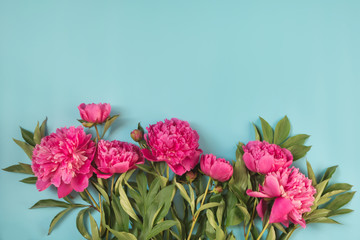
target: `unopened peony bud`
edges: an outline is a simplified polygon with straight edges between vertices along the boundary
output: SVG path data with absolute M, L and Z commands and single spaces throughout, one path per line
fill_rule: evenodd
M 215 194 L 220 193 L 224 190 L 223 189 L 221 185 L 220 187 L 219 185 L 215 187 L 213 191 Z
M 140 130 L 136 129 L 132 131 L 130 135 L 132 139 L 136 142 L 140 142 L 143 138 L 143 134 Z
M 191 183 L 195 180 L 197 176 L 197 172 L 194 172 L 190 171 L 186 173 L 186 177 L 187 181 Z

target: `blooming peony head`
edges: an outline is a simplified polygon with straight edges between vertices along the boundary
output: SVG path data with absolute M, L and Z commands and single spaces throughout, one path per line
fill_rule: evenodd
M 200 165 L 201 171 L 205 174 L 209 176 L 213 179 L 222 182 L 228 181 L 231 177 L 233 173 L 233 168 L 231 164 L 229 162 L 224 159 L 220 158 L 216 158 L 216 156 L 212 154 L 201 155 Z
M 173 118 L 170 120 L 165 119 L 164 122 L 159 122 L 146 128 L 148 132 L 144 137 L 150 149 L 143 149 L 142 151 L 145 157 L 146 158 L 151 161 L 165 161 L 176 175 L 182 175 L 186 172 L 191 170 L 198 164 L 200 155 L 202 151 L 199 147 L 199 136 L 196 131 L 191 128 L 188 122 Z
M 36 186 L 39 191 L 43 191 L 52 184 L 58 188 L 58 197 L 62 198 L 68 195 L 73 190 L 79 192 L 83 192 L 88 186 L 88 182 L 93 173 L 91 163 L 93 159 L 95 151 L 95 143 L 91 140 L 92 136 L 84 132 L 83 127 L 79 127 L 61 128 L 57 129 L 55 133 L 50 134 L 42 139 L 40 144 L 35 146 L 32 158 L 32 170 L 37 178 Z
M 296 224 L 300 224 L 304 229 L 307 225 L 302 217 L 303 214 L 310 211 L 314 201 L 314 195 L 316 191 L 312 185 L 312 181 L 306 177 L 306 176 L 299 172 L 299 169 L 292 167 L 294 168 L 282 168 L 275 172 L 272 172 L 266 175 L 264 185 L 259 187 L 259 193 L 251 190 L 247 190 L 247 195 L 254 197 L 262 198 L 257 206 L 257 212 L 262 219 L 268 207 L 268 201 L 274 200 L 269 219 L 269 223 L 281 223 L 288 227 L 290 221 Z
M 250 141 L 247 145 L 243 146 L 244 153 L 243 155 L 243 159 L 247 168 L 251 171 L 256 172 L 263 174 L 266 174 L 270 172 L 277 171 L 279 168 L 291 166 L 293 159 L 293 157 L 290 151 L 275 144 L 270 144 L 264 141 L 263 142 L 259 141 Z
M 136 164 L 144 164 L 144 159 L 142 154 L 140 148 L 133 144 L 125 142 L 117 141 L 118 140 L 110 141 L 100 140 L 98 144 L 97 156 L 94 163 L 98 166 L 96 171 L 98 177 L 103 178 L 107 178 L 111 177 L 114 173 L 123 173 L 136 168 Z
M 103 103 L 95 104 L 96 103 L 88 104 L 83 103 L 78 106 L 78 107 L 80 114 L 81 117 L 84 121 L 92 123 L 102 123 L 109 117 L 111 110 L 111 105 L 107 103 Z

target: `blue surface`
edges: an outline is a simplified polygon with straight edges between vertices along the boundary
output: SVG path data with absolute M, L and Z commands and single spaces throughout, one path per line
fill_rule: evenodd
M 239 140 L 246 142 L 254 138 L 251 124 L 260 115 L 273 124 L 287 113 L 293 127 L 291 133 L 306 133 L 312 135 L 307 144 L 314 146 L 307 156 L 317 174 L 332 165 L 341 165 L 333 178 L 338 182 L 350 182 L 357 191 L 360 185 L 359 177 L 360 161 L 359 157 L 360 49 L 360 1 L 207 1 L 26 1 L 0 0 L 0 110 L 1 114 L 0 167 L 3 168 L 21 161 L 28 161 L 26 155 L 12 142 L 11 137 L 20 138 L 19 125 L 32 131 L 37 121 L 49 117 L 48 128 L 52 132 L 58 127 L 76 125 L 78 116 L 77 105 L 83 102 L 110 102 L 114 112 L 122 115 L 109 139 L 130 140 L 129 133 L 140 120 L 144 126 L 165 118 L 176 117 L 189 121 L 200 135 L 200 144 L 206 153 L 212 153 L 230 160 L 234 158 L 235 145 Z M 1 171 L 0 176 L 0 239 L 82 239 L 75 227 L 75 211 L 47 237 L 48 225 L 59 209 L 28 210 L 39 199 L 57 197 L 54 191 L 37 192 L 33 186 L 17 182 L 24 176 Z M 293 239 L 335 239 L 357 237 L 360 203 L 358 193 L 348 207 L 356 210 L 347 216 L 336 217 L 343 225 L 313 224 L 294 233 Z M 304 169 L 305 159 L 296 164 Z

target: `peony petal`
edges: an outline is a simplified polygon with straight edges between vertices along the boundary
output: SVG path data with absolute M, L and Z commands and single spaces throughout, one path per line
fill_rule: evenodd
M 258 214 L 261 219 L 263 219 L 265 213 L 267 209 L 267 204 L 262 198 L 256 208 Z
M 285 198 L 279 197 L 281 198 L 276 198 L 272 207 L 271 212 L 269 219 L 270 224 L 271 223 L 274 223 L 283 222 L 288 220 L 288 215 L 290 211 L 294 208 L 291 202 L 291 200 Z
M 270 172 L 272 170 L 274 161 L 274 157 L 268 154 L 266 154 L 266 155 L 260 158 L 257 163 L 257 169 L 259 173 L 266 174 Z
M 66 184 L 62 183 L 58 188 L 58 197 L 61 198 L 65 197 L 66 196 L 71 193 L 73 189 L 71 185 L 70 184 Z
M 281 195 L 280 186 L 278 180 L 275 176 L 271 175 L 267 175 L 269 176 L 266 176 L 263 188 L 263 192 L 265 193 L 272 198 L 273 197 L 278 197 Z
M 142 149 L 141 151 L 145 158 L 150 161 L 155 161 L 155 162 L 159 161 L 152 153 L 149 149 Z
M 80 174 L 73 178 L 73 179 L 71 183 L 72 188 L 76 191 L 78 192 L 82 192 L 88 187 L 89 179 L 87 175 L 84 175 Z
M 249 170 L 253 172 L 257 172 L 257 171 L 254 158 L 253 157 L 250 153 L 245 152 L 243 156 L 243 159 L 246 166 Z
M 246 191 L 247 195 L 248 195 L 252 197 L 263 198 L 269 198 L 271 197 L 265 194 L 260 192 L 256 192 L 249 189 Z
M 186 171 L 186 169 L 181 165 L 180 164 L 172 165 L 168 163 L 168 164 L 170 168 L 175 174 L 180 176 L 184 174 Z
M 120 162 L 115 164 L 110 168 L 110 172 L 113 173 L 123 173 L 128 171 L 129 169 L 129 162 Z
M 39 177 L 36 182 L 36 189 L 37 187 L 38 191 L 42 191 L 48 188 L 51 184 L 49 181 L 43 182 L 45 181 L 42 181 Z
M 214 179 L 221 182 L 224 182 L 230 179 L 231 175 L 232 177 L 233 170 L 232 166 L 227 162 L 223 162 L 217 161 L 212 165 L 210 173 L 210 176 Z

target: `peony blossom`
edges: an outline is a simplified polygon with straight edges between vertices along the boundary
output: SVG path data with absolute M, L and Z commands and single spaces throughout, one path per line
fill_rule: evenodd
M 222 182 L 228 181 L 231 177 L 233 173 L 233 168 L 231 164 L 229 162 L 224 159 L 220 158 L 216 158 L 216 156 L 212 154 L 201 155 L 200 165 L 201 171 L 205 174 L 209 176 L 213 179 Z
M 107 103 L 103 103 L 95 104 L 96 103 L 88 104 L 83 103 L 78 106 L 80 113 L 81 118 L 85 121 L 92 123 L 102 123 L 109 117 L 111 110 L 111 105 Z
M 39 191 L 43 191 L 52 184 L 58 188 L 58 197 L 62 198 L 68 195 L 73 190 L 79 192 L 83 192 L 88 186 L 88 182 L 93 173 L 91 163 L 93 159 L 95 151 L 95 143 L 91 140 L 92 136 L 84 132 L 83 127 L 79 126 L 80 127 L 61 128 L 57 129 L 56 132 L 42 138 L 41 143 L 35 146 L 32 158 L 32 170 L 37 178 L 36 186 Z
M 293 167 L 291 168 L 283 168 L 275 172 L 272 172 L 266 175 L 264 185 L 259 187 L 259 193 L 248 189 L 247 192 L 248 195 L 254 197 L 262 198 L 256 208 L 260 217 L 263 218 L 268 206 L 268 202 L 274 200 L 269 219 L 269 223 L 275 223 L 280 222 L 287 227 L 289 226 L 289 220 L 295 224 L 300 224 L 304 229 L 306 226 L 305 222 L 302 216 L 303 214 L 310 211 L 314 201 L 314 195 L 316 191 L 312 185 L 312 181 L 299 172 L 299 169 Z
M 96 171 L 98 177 L 106 179 L 110 177 L 115 173 L 123 173 L 136 168 L 136 164 L 144 164 L 144 159 L 142 154 L 140 148 L 133 144 L 119 141 L 115 140 L 110 142 L 111 141 L 100 140 L 98 144 L 97 156 L 94 163 L 98 166 Z
M 243 146 L 244 153 L 243 155 L 243 159 L 247 168 L 251 171 L 256 172 L 263 174 L 266 174 L 270 172 L 276 171 L 280 168 L 290 166 L 292 163 L 293 157 L 290 151 L 275 144 L 270 144 L 264 141 L 263 142 L 259 141 L 250 141 L 247 145 Z
M 159 122 L 146 128 L 148 132 L 144 137 L 150 149 L 143 149 L 142 151 L 145 157 L 146 158 L 151 161 L 165 161 L 176 175 L 182 175 L 186 172 L 191 170 L 198 164 L 200 155 L 202 151 L 199 147 L 199 142 L 198 144 L 199 137 L 198 133 L 190 127 L 189 123 L 175 118 L 169 120 L 165 119 L 165 122 Z

